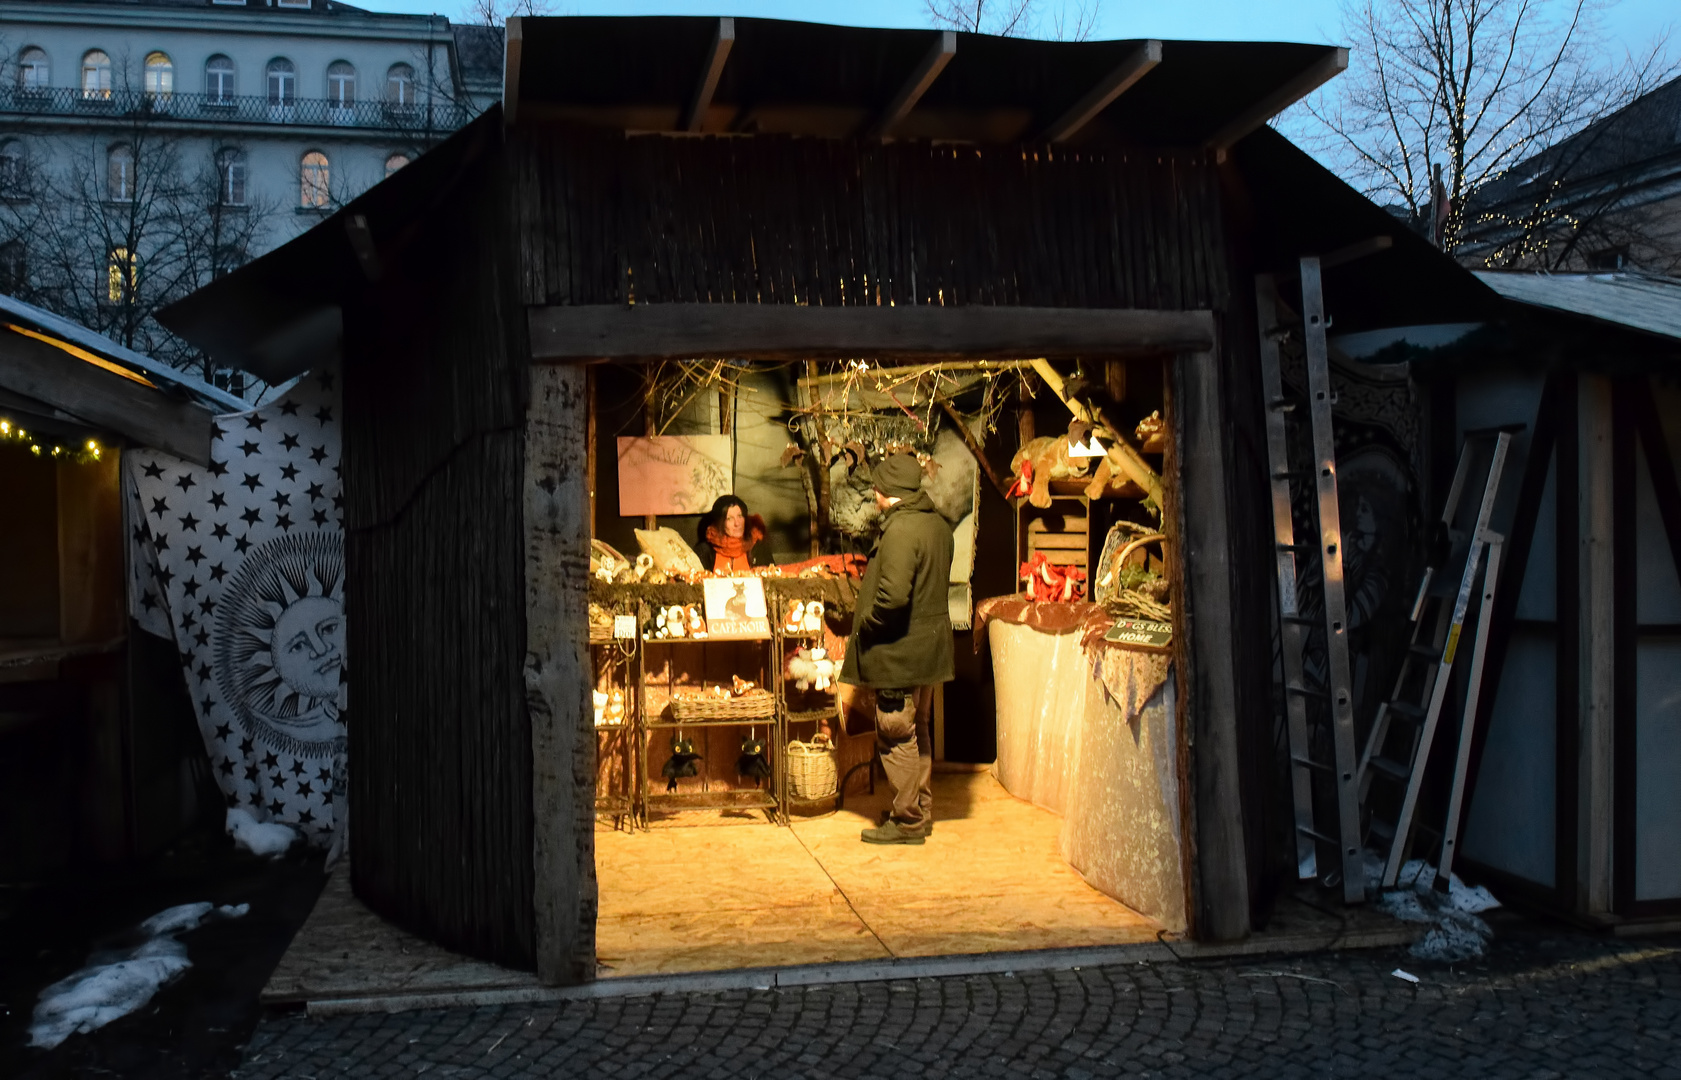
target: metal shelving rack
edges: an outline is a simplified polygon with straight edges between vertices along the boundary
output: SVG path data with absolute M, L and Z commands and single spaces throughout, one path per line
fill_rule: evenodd
M 639 651 L 638 642 L 632 639 L 595 638 L 590 641 L 593 670 L 598 677 L 604 662 L 610 669 L 618 669 L 620 676 L 617 680 L 609 678 L 609 684 L 620 684 L 625 694 L 625 715 L 620 723 L 595 727 L 598 762 L 610 754 L 621 755 L 623 760 L 623 790 L 603 794 L 598 786 L 595 802 L 595 815 L 612 817 L 615 828 L 626 826 L 634 830 L 637 822 L 637 807 L 634 771 L 636 767 L 636 703 L 631 678 Z
M 769 680 L 773 688 L 773 713 L 762 720 L 738 718 L 681 722 L 650 719 L 647 708 L 646 647 L 651 644 L 680 647 L 724 643 L 725 639 L 672 638 L 650 641 L 641 637 L 640 629 L 645 623 L 645 610 L 639 605 L 637 614 L 638 638 L 635 653 L 636 727 L 633 741 L 636 755 L 633 789 L 642 826 L 648 828 L 650 813 L 655 810 L 712 809 L 767 809 L 776 823 L 786 823 L 786 813 L 780 797 L 784 767 L 783 756 L 785 733 L 782 723 L 779 664 L 771 663 Z M 717 801 L 698 805 L 694 793 L 651 793 L 648 767 L 650 737 L 657 732 L 720 727 L 748 727 L 762 724 L 769 729 L 768 744 L 772 751 L 772 781 L 767 789 L 729 789 L 725 792 L 705 793 Z M 777 647 L 774 628 L 771 637 L 759 639 L 726 639 L 731 642 L 750 641 Z
M 793 796 L 788 786 L 787 749 L 794 725 L 819 723 L 836 715 L 834 706 L 825 709 L 793 711 L 788 708 L 786 679 L 784 673 L 789 657 L 788 642 L 820 645 L 824 639 L 822 631 L 788 633 L 777 619 L 772 619 L 772 639 L 775 644 L 775 661 L 774 670 L 775 704 L 781 728 L 776 745 L 776 757 L 773 766 L 774 776 L 781 805 L 779 821 L 788 824 L 788 808 L 793 805 L 808 806 L 820 805 L 836 801 L 839 796 L 839 782 L 836 795 L 818 799 L 801 799 Z

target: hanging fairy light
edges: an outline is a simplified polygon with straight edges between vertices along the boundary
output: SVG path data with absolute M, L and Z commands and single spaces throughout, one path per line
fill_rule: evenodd
M 104 449 L 95 439 L 89 439 L 81 446 L 68 446 L 43 439 L 7 418 L 0 418 L 0 443 L 12 443 L 27 447 L 34 456 L 47 456 L 75 461 L 79 463 L 89 463 L 101 461 Z

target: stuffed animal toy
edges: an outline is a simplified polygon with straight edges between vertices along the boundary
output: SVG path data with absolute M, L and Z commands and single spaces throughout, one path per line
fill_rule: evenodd
M 804 602 L 795 600 L 790 603 L 783 625 L 784 632 L 792 634 L 802 632 L 804 623 L 806 606 Z
M 814 600 L 809 602 L 806 606 L 802 622 L 802 630 L 808 634 L 820 633 L 823 628 L 824 607 L 822 601 Z
M 606 725 L 606 710 L 609 704 L 609 694 L 597 691 L 593 693 L 594 715 L 594 723 L 597 728 Z
M 682 606 L 672 605 L 665 611 L 665 629 L 668 636 L 674 638 L 683 638 L 687 636 L 687 614 Z
M 737 767 L 739 775 L 757 780 L 768 780 L 772 774 L 766 754 L 766 741 L 753 735 L 743 736 Z
M 1077 479 L 1085 476 L 1090 459 L 1069 457 L 1069 438 L 1060 434 L 1031 440 L 1023 446 L 1012 459 L 1011 468 L 1019 477 L 1009 493 L 1013 496 L 1026 493 L 1032 506 L 1047 508 L 1051 505 L 1050 482 L 1054 480 Z
M 757 688 L 757 684 L 752 681 L 744 679 L 738 675 L 732 675 L 732 690 L 733 696 L 740 697 L 749 693 Z
M 698 775 L 697 763 L 703 760 L 702 756 L 694 752 L 694 745 L 691 739 L 679 736 L 672 736 L 672 755 L 663 766 L 661 772 L 668 780 L 667 792 L 677 791 L 677 779 L 683 777 L 693 777 Z
M 796 687 L 801 690 L 827 691 L 832 687 L 836 672 L 836 662 L 828 657 L 825 648 L 800 648 L 788 661 L 788 675 L 795 680 Z
M 706 624 L 703 619 L 697 606 L 691 605 L 686 608 L 686 618 L 689 637 L 696 639 L 705 639 L 708 635 Z
M 1069 602 L 1084 599 L 1086 575 L 1084 570 L 1076 566 L 1051 564 L 1042 552 L 1036 552 L 1032 558 L 1020 566 L 1020 578 L 1025 584 L 1025 590 L 1028 600 L 1038 602 Z
M 625 714 L 625 697 L 623 691 L 615 688 L 609 693 L 605 711 L 606 722 L 610 725 L 620 725 L 624 722 Z

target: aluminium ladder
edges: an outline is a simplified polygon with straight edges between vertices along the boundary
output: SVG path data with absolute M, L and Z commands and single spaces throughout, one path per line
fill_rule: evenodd
M 1437 887 L 1447 889 L 1457 831 L 1504 538 L 1489 528 L 1513 434 L 1520 427 L 1467 431 L 1431 553 L 1411 614 L 1413 631 L 1389 700 L 1380 705 L 1361 757 L 1359 792 L 1369 836 L 1388 844 L 1381 887 L 1393 888 L 1408 853 L 1426 766 L 1445 701 L 1473 590 L 1481 576 L 1482 592 L 1454 774 L 1441 847 Z M 1486 461 L 1487 471 L 1473 523 L 1468 530 L 1456 528 L 1473 469 Z M 1393 821 L 1382 819 L 1370 804 L 1372 782 L 1380 779 L 1400 789 L 1400 805 Z M 1445 566 L 1459 554 L 1462 542 L 1464 563 L 1457 591 L 1450 594 L 1433 588 Z M 1395 731 L 1397 720 L 1406 730 Z
M 1311 474 L 1290 469 L 1285 416 L 1296 406 L 1283 395 L 1279 345 L 1281 336 L 1276 284 L 1270 275 L 1257 276 L 1257 301 L 1274 528 L 1287 732 L 1289 740 L 1298 873 L 1302 879 L 1318 877 L 1318 846 L 1336 849 L 1341 870 L 1325 870 L 1327 885 L 1340 881 L 1347 904 L 1365 900 L 1364 871 L 1340 521 L 1332 415 L 1333 400 L 1319 258 L 1305 256 L 1300 263 L 1303 326 L 1314 465 Z M 1319 553 L 1327 650 L 1327 690 L 1309 688 L 1303 680 L 1303 652 L 1313 618 L 1300 613 L 1297 600 L 1295 556 L 1315 550 Z M 1311 479 L 1315 481 L 1318 542 L 1295 541 L 1290 482 Z M 1329 772 L 1336 788 L 1337 821 L 1333 830 L 1321 826 L 1314 818 L 1313 772 Z M 1328 715 L 1335 763 L 1315 760 L 1307 707 L 1309 698 L 1322 702 Z

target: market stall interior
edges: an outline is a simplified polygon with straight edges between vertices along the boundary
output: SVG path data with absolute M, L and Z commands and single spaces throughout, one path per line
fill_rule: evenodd
M 681 361 L 590 369 L 591 627 L 597 753 L 598 952 L 603 976 L 739 967 L 749 949 L 757 965 L 1125 943 L 1186 929 L 1179 739 L 1169 667 L 1171 546 L 1163 535 L 1164 371 L 1160 356 L 1078 359 Z M 916 455 L 927 494 L 954 537 L 948 600 L 958 677 L 935 693 L 935 834 L 926 846 L 884 852 L 858 840 L 886 811 L 887 783 L 874 763 L 873 697 L 838 682 L 860 582 L 880 526 L 871 468 L 895 451 Z

